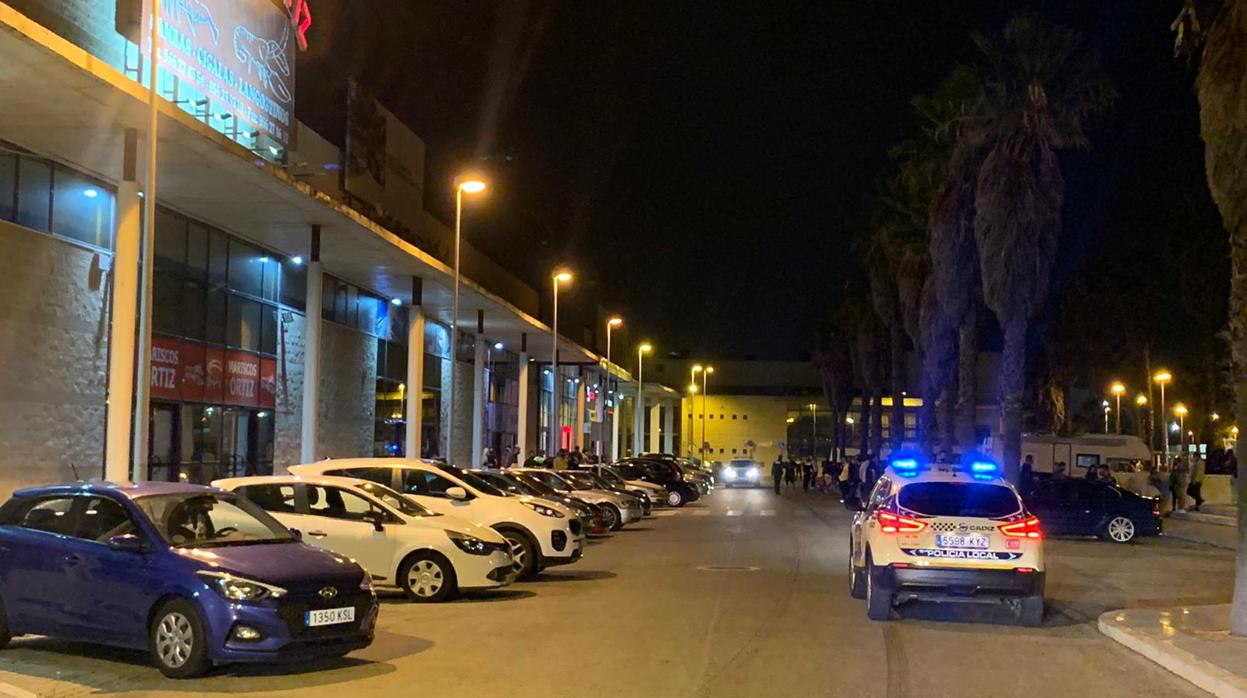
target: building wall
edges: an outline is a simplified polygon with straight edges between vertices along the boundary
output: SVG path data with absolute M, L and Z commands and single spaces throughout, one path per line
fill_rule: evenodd
M 73 464 L 81 478 L 102 476 L 107 375 L 107 275 L 101 268 L 108 265 L 108 255 L 0 220 L 0 332 L 0 497 L 21 486 L 74 479 Z
M 319 425 L 319 442 L 316 452 L 316 459 L 371 456 L 375 426 L 376 364 L 376 338 L 331 322 L 322 322 L 322 329 Z
M 706 398 L 705 441 L 711 446 L 705 458 L 725 462 L 733 458 L 751 457 L 761 462 L 771 462 L 779 454 L 787 436 L 787 420 L 790 398 L 779 396 L 711 396 Z M 682 399 L 681 415 L 685 431 L 689 428 L 690 414 L 693 420 L 694 437 L 692 441 L 695 445 L 702 442 L 702 396 Z M 752 440 L 757 446 L 751 450 L 746 444 Z
M 291 320 L 287 323 L 279 317 L 281 331 L 278 341 L 278 358 L 277 389 L 275 409 L 274 473 L 284 473 L 289 466 L 299 464 L 301 453 L 302 405 L 306 341 L 306 320 L 304 315 L 291 312 Z
M 14 9 L 114 67 L 121 69 L 124 65 L 126 45 L 124 37 L 116 32 L 116 0 L 4 0 Z

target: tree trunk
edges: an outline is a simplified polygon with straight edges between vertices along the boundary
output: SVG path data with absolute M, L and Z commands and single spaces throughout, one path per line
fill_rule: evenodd
M 860 401 L 859 417 L 858 421 L 859 435 L 859 456 L 867 453 L 869 449 L 869 440 L 871 424 L 872 407 L 871 403 L 873 392 L 869 389 L 863 389 Z
M 963 453 L 973 450 L 975 445 L 978 341 L 977 310 L 973 307 L 965 315 L 958 327 L 958 349 L 957 390 L 954 427 L 957 449 Z
M 940 446 L 940 432 L 937 413 L 943 381 L 941 376 L 942 368 L 938 354 L 933 348 L 927 348 L 922 354 L 921 364 L 923 368 L 923 384 L 921 390 L 922 405 L 918 413 L 918 424 L 921 447 L 928 458 L 932 457 Z
M 1006 478 L 1016 484 L 1020 470 L 1022 413 L 1025 372 L 1027 319 L 1019 314 L 1019 316 L 1001 320 L 1004 327 L 1004 343 L 1001 357 L 1000 378 L 1000 401 L 1002 413 L 1002 466 Z
M 1152 367 L 1150 357 L 1150 343 L 1145 343 L 1143 347 L 1143 360 L 1145 372 L 1144 378 L 1147 388 L 1148 403 L 1146 407 L 1147 413 L 1145 426 L 1147 443 L 1150 451 L 1156 451 L 1154 423 L 1155 400 Z
M 891 357 L 891 380 L 892 408 L 890 418 L 889 443 L 892 450 L 897 450 L 902 447 L 905 436 L 904 397 L 906 372 L 904 348 L 904 329 L 899 321 L 894 323 L 890 329 Z
M 936 447 L 941 451 L 951 454 L 956 451 L 956 442 L 954 430 L 953 385 L 952 377 L 941 387 L 936 406 L 937 438 Z

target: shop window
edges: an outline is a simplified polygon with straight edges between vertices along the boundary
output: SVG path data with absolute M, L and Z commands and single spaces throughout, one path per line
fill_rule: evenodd
M 166 272 L 156 271 L 153 275 L 153 285 L 152 328 L 154 332 L 176 336 L 182 336 L 182 281 L 177 277 Z
M 17 158 L 12 155 L 0 154 L 0 219 L 7 220 L 14 220 L 17 177 Z
M 52 229 L 54 233 L 100 248 L 111 249 L 115 198 L 113 192 L 102 187 L 97 183 L 68 170 L 57 168 L 54 179 Z
M 275 306 L 261 305 L 261 321 L 260 352 L 266 354 L 275 355 L 277 352 L 277 315 L 279 311 Z
M 191 221 L 187 227 L 187 245 L 186 266 L 189 274 L 196 279 L 203 279 L 208 270 L 209 248 L 209 230 L 203 226 Z
M 194 281 L 184 281 L 182 285 L 182 331 L 184 336 L 190 339 L 201 341 L 205 339 L 206 297 L 203 285 Z
M 210 290 L 207 295 L 205 333 L 204 339 L 210 343 L 221 345 L 226 344 L 226 328 L 227 322 L 226 305 L 226 293 L 222 290 Z
M 183 273 L 186 261 L 187 246 L 186 225 L 185 220 L 162 208 L 158 208 L 156 215 L 156 235 L 154 249 L 154 268 L 157 273 L 164 271 L 175 273 Z
M 266 300 L 277 301 L 279 297 L 282 263 L 272 255 L 262 254 L 259 260 L 259 267 L 262 274 L 262 286 L 260 296 Z
M 228 277 L 228 239 L 226 235 L 218 231 L 213 230 L 209 232 L 208 257 L 208 281 L 213 286 L 226 284 Z
M 19 159 L 18 195 L 16 223 L 34 229 L 46 231 L 50 229 L 49 222 L 52 178 L 51 167 L 48 163 L 25 157 Z
M 424 380 L 423 382 L 425 390 L 440 390 L 442 386 L 442 379 L 443 363 L 446 361 L 442 357 L 426 352 L 424 360 Z
M 733 421 L 737 420 L 737 415 L 735 414 L 732 415 L 732 419 Z
M 263 295 L 263 275 L 264 269 L 270 261 L 269 257 L 250 245 L 234 239 L 230 240 L 228 248 L 229 272 L 229 284 L 231 288 L 246 294 L 259 297 Z
M 741 417 L 742 421 L 747 421 L 748 419 L 748 415 L 746 414 L 742 414 Z
M 301 264 L 297 265 L 289 260 L 283 260 L 281 264 L 280 283 L 280 292 L 279 299 L 282 304 L 301 309 L 305 309 L 305 299 L 307 279 L 305 266 Z
M 249 351 L 259 351 L 260 345 L 262 307 L 259 303 L 233 295 L 228 302 L 228 310 L 226 344 L 230 346 Z
M 357 297 L 358 315 L 357 320 L 357 328 L 366 333 L 381 336 L 378 324 L 378 318 L 385 318 L 385 307 L 377 308 L 384 302 L 358 292 Z

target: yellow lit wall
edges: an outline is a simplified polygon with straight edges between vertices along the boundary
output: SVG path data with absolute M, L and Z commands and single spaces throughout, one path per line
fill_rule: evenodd
M 750 457 L 751 450 L 745 445 L 751 440 L 758 445 L 751 453 L 754 459 L 763 463 L 771 463 L 781 451 L 778 444 L 786 440 L 789 403 L 793 398 L 774 396 L 716 396 L 712 394 L 706 400 L 705 441 L 709 443 L 712 451 L 706 454 L 706 459 L 726 462 L 732 459 Z M 682 430 L 688 433 L 690 412 L 693 418 L 693 438 L 687 439 L 695 455 L 702 438 L 702 396 L 696 395 L 682 401 Z

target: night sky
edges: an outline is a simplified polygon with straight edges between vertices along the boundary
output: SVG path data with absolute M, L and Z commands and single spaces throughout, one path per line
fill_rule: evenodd
M 429 143 L 431 158 L 430 184 L 445 180 L 444 191 L 425 193 L 428 209 L 447 212 L 452 173 L 469 164 L 485 167 L 494 184 L 490 197 L 472 215 L 471 240 L 537 286 L 556 263 L 577 268 L 580 304 L 590 299 L 631 318 L 634 332 L 654 338 L 662 349 L 702 356 L 795 358 L 813 348 L 816 321 L 857 265 L 848 244 L 876 181 L 889 172 L 888 147 L 909 134 L 911 96 L 929 89 L 958 62 L 974 60 L 970 30 L 993 31 L 1024 7 L 1079 29 L 1101 56 L 1122 97 L 1093 132 L 1094 150 L 1063 157 L 1067 181 L 1066 227 L 1054 291 L 1057 301 L 1070 287 L 1127 286 L 1140 278 L 1174 277 L 1181 258 L 1208 268 L 1213 286 L 1226 263 L 1224 237 L 1204 184 L 1191 68 L 1173 59 L 1170 26 L 1181 0 L 1048 2 L 879 0 L 871 2 L 539 2 L 316 0 L 312 48 L 299 65 L 300 117 L 327 135 L 341 132 L 345 74 L 355 74 Z M 1183 329 L 1163 322 L 1158 354 L 1181 353 Z M 1182 317 L 1181 299 L 1157 292 L 1157 317 Z

